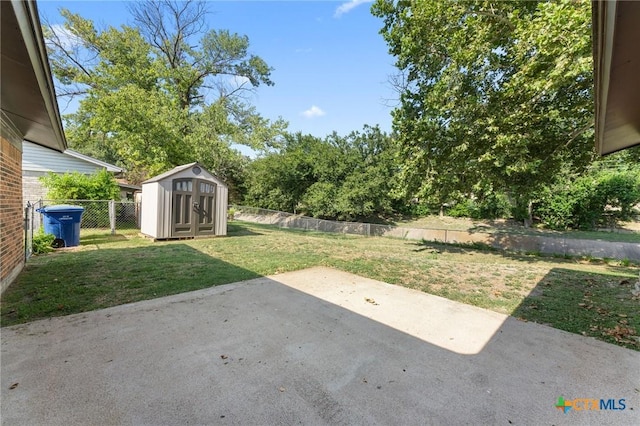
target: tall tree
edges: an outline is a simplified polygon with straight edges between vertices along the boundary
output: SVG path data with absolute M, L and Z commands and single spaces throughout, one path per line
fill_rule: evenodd
M 200 161 L 214 172 L 228 178 L 231 170 L 238 174 L 246 162 L 237 150 L 230 148 L 233 143 L 247 144 L 256 149 L 264 149 L 277 145 L 288 124 L 281 119 L 272 122 L 261 117 L 250 104 L 248 94 L 260 85 L 272 85 L 270 74 L 272 70 L 261 58 L 250 53 L 248 38 L 225 30 L 206 30 L 207 3 L 197 1 L 182 2 L 163 0 L 133 3 L 129 6 L 136 25 L 98 30 L 93 22 L 65 9 L 60 12 L 65 19 L 63 31 L 52 26 L 45 28 L 52 68 L 59 84 L 58 93 L 63 97 L 81 96 L 77 112 L 65 117 L 71 146 L 121 164 L 128 170 L 131 180 L 138 181 L 171 167 L 191 161 Z
M 394 187 L 394 175 L 397 169 L 395 150 L 392 138 L 377 127 L 365 126 L 362 132 L 353 132 L 344 137 L 334 133 L 323 139 L 298 133 L 286 136 L 284 146 L 279 152 L 273 152 L 252 162 L 249 168 L 249 187 L 245 201 L 251 205 L 285 211 L 300 212 L 317 217 L 350 220 L 384 216 L 394 212 L 396 198 L 392 194 Z
M 590 29 L 590 6 L 588 2 L 562 1 L 554 2 L 434 1 L 376 0 L 371 12 L 385 22 L 381 32 L 397 60 L 400 103 L 392 115 L 403 162 L 401 177 L 406 195 L 426 197 L 440 203 L 459 196 L 507 191 L 519 206 L 524 206 L 563 169 L 581 170 L 593 159 L 593 113 Z

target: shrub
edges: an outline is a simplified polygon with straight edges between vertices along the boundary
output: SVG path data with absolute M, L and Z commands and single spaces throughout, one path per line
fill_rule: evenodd
M 48 191 L 47 195 L 49 199 L 58 201 L 59 200 L 116 200 L 119 196 L 119 190 L 118 185 L 113 176 L 107 170 L 102 169 L 91 175 L 85 175 L 78 172 L 59 174 L 50 172 L 39 179 Z
M 491 193 L 476 201 L 475 207 L 472 211 L 473 218 L 480 219 L 489 219 L 506 218 L 510 217 L 512 208 L 507 196 L 502 193 Z
M 447 215 L 454 217 L 472 217 L 475 207 L 473 200 L 465 200 L 458 202 L 454 205 L 447 211 Z
M 640 202 L 640 171 L 609 171 L 605 170 L 584 175 L 572 181 L 566 180 L 546 189 L 536 207 L 536 213 L 546 225 L 553 229 L 592 229 L 600 225 L 613 225 L 620 220 L 630 220 L 633 214 L 633 206 Z
M 235 208 L 231 207 L 228 208 L 227 217 L 229 221 L 234 220 L 235 216 L 235 215 L 237 212 L 237 210 Z
M 53 250 L 52 245 L 56 237 L 52 234 L 46 234 L 41 226 L 33 236 L 32 243 L 32 253 L 37 255 L 47 253 Z

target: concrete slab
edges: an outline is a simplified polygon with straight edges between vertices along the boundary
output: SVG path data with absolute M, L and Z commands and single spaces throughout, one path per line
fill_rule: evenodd
M 0 411 L 3 425 L 150 424 L 618 424 L 640 424 L 640 356 L 637 352 L 421 293 L 327 268 L 314 268 L 92 312 L 2 328 Z M 580 401 L 566 414 L 554 407 L 559 396 L 569 399 L 614 399 L 618 409 L 623 398 L 625 410 L 578 410 L 586 404 Z

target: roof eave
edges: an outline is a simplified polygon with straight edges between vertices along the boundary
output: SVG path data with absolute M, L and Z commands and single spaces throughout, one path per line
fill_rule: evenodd
M 20 36 L 24 41 L 24 47 L 35 77 L 33 84 L 38 86 L 38 92 L 41 96 L 48 122 L 42 130 L 43 123 L 24 124 L 24 128 L 18 128 L 23 134 L 25 140 L 62 152 L 67 148 L 67 144 L 59 111 L 45 44 L 40 21 L 35 1 L 29 1 L 11 0 L 11 6 L 14 13 L 19 34 L 15 31 L 15 27 L 3 28 L 3 37 L 7 36 L 18 42 Z M 21 118 L 24 123 L 29 123 L 28 114 L 20 114 L 16 116 L 13 110 L 5 110 L 5 113 Z M 40 128 L 32 133 L 31 128 Z
M 592 24 L 594 69 L 596 150 L 601 155 L 605 155 L 635 146 L 640 144 L 640 78 L 640 56 L 637 52 L 640 41 L 640 27 L 637 23 L 640 19 L 640 3 L 634 2 L 602 1 L 592 1 Z

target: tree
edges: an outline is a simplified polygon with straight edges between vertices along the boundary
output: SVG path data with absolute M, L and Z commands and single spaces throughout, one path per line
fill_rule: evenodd
M 286 136 L 283 148 L 254 161 L 250 166 L 248 192 L 244 202 L 260 207 L 302 213 L 321 218 L 336 218 L 344 220 L 364 219 L 392 214 L 397 206 L 393 195 L 394 181 L 393 176 L 396 171 L 395 152 L 392 138 L 377 127 L 365 126 L 362 132 L 353 132 L 344 138 L 334 133 L 322 139 L 300 133 Z
M 453 2 L 377 0 L 372 8 L 373 15 L 383 19 L 384 25 L 381 31 L 401 73 L 396 79 L 401 102 L 392 115 L 401 153 L 402 167 L 400 175 L 405 197 L 417 196 L 440 203 L 459 198 L 507 192 L 521 212 L 562 170 L 581 171 L 593 160 L 593 113 L 590 29 L 590 4 L 583 2 L 514 2 L 464 1 Z
M 224 174 L 232 169 L 238 173 L 246 162 L 239 153 L 231 148 L 232 143 L 246 144 L 258 150 L 276 146 L 287 125 L 282 119 L 271 122 L 261 117 L 248 102 L 247 94 L 260 85 L 273 85 L 270 76 L 272 69 L 261 58 L 250 53 L 248 38 L 225 30 L 205 30 L 207 3 L 194 1 L 180 2 L 164 0 L 132 3 L 130 7 L 136 26 L 110 27 L 104 30 L 97 29 L 93 22 L 62 8 L 60 13 L 65 18 L 64 32 L 49 26 L 44 29 L 53 72 L 59 84 L 58 92 L 61 97 L 81 97 L 77 112 L 66 117 L 67 136 L 72 147 L 121 165 L 127 170 L 130 180 L 137 182 L 171 167 L 198 160 L 215 173 Z

